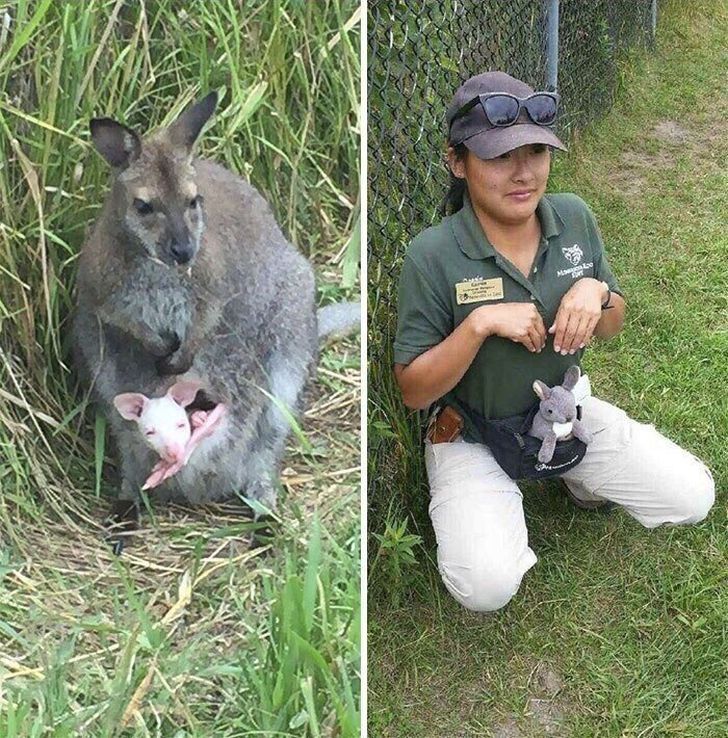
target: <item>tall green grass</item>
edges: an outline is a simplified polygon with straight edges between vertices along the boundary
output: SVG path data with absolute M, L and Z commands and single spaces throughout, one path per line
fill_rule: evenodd
M 317 266 L 321 302 L 356 296 L 357 286 L 359 198 L 359 8 L 353 0 L 214 2 L 92 0 L 84 3 L 17 0 L 0 7 L 0 487 L 0 736 L 141 735 L 200 736 L 357 734 L 358 728 L 359 614 L 357 344 L 348 340 L 326 351 L 303 425 L 315 452 L 301 453 L 294 439 L 284 478 L 280 530 L 269 558 L 245 550 L 249 526 L 227 510 L 195 512 L 152 507 L 147 529 L 119 561 L 113 560 L 100 537 L 101 519 L 115 487 L 104 445 L 105 430 L 76 392 L 67 340 L 78 249 L 104 198 L 109 171 L 89 142 L 88 119 L 109 115 L 141 132 L 169 123 L 188 104 L 213 88 L 221 94 L 218 109 L 198 151 L 247 177 L 267 197 L 286 234 Z

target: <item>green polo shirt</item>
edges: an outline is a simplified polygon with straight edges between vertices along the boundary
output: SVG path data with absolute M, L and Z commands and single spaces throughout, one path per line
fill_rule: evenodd
M 478 306 L 503 302 L 523 302 L 535 304 L 547 329 L 552 324 L 563 296 L 578 278 L 590 277 L 606 281 L 614 292 L 622 294 L 607 261 L 602 240 L 594 216 L 584 201 L 573 193 L 545 194 L 537 208 L 542 234 L 530 275 L 526 277 L 489 243 L 467 197 L 463 208 L 417 236 L 407 249 L 400 278 L 397 333 L 394 345 L 394 362 L 405 365 L 446 338 Z M 500 418 L 524 412 L 537 400 L 532 388 L 533 381 L 538 378 L 550 385 L 560 383 L 568 366 L 579 363 L 583 352 L 562 356 L 553 350 L 553 337 L 549 334 L 545 350 L 533 354 L 521 344 L 496 336 L 486 339 L 462 379 L 444 399 L 456 406 L 468 405 L 489 418 Z M 465 440 L 475 440 L 471 426 L 466 424 Z

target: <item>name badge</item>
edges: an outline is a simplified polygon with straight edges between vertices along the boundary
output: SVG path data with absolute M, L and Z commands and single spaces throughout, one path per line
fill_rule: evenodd
M 502 299 L 504 296 L 503 283 L 503 279 L 499 277 L 485 280 L 460 282 L 455 284 L 456 290 L 456 300 L 458 305 L 491 300 Z

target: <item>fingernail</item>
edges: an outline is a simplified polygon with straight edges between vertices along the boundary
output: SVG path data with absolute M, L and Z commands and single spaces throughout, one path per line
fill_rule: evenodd
M 567 355 L 567 354 L 566 350 L 564 350 L 559 353 L 563 356 Z
M 555 350 L 556 352 L 560 352 L 560 346 L 556 345 L 555 346 Z
M 586 343 L 581 343 L 579 347 L 581 349 L 585 348 Z
M 576 351 L 573 349 L 569 351 L 570 356 L 571 355 L 575 354 Z

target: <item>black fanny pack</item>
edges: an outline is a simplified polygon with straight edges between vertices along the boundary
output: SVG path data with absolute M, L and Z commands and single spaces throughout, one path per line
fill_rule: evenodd
M 527 413 L 496 420 L 488 420 L 471 408 L 466 409 L 480 436 L 481 442 L 488 446 L 497 462 L 511 479 L 541 479 L 560 475 L 577 465 L 585 456 L 587 448 L 585 443 L 573 436 L 569 439 L 557 441 L 552 459 L 545 463 L 539 461 L 538 456 L 543 440 L 527 434 L 538 411 L 540 403 L 537 401 Z M 577 406 L 577 418 L 581 420 L 581 406 Z

